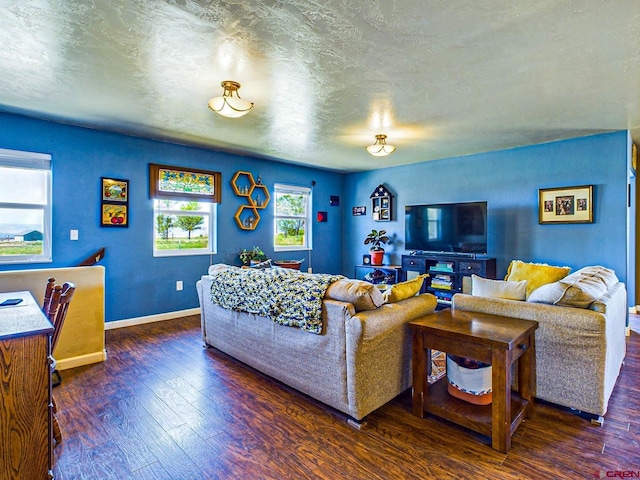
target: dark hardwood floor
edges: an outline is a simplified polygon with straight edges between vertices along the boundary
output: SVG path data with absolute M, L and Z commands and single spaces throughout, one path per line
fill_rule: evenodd
M 345 416 L 239 363 L 216 350 L 202 348 L 198 315 L 106 332 L 108 360 L 104 363 L 63 371 L 63 384 L 54 390 L 65 441 L 56 448 L 56 480 L 87 479 L 189 479 L 454 479 L 575 479 L 604 478 L 626 472 L 640 476 L 640 319 L 634 315 L 625 363 L 612 396 L 603 427 L 598 427 L 565 409 L 538 401 L 532 418 L 526 420 L 514 434 L 511 451 L 505 455 L 490 448 L 490 439 L 430 416 L 423 420 L 413 417 L 408 391 L 369 416 L 367 427 L 359 432 L 347 425 Z

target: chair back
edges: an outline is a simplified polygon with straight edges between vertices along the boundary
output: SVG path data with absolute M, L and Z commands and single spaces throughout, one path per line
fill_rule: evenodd
M 75 284 L 66 281 L 62 286 L 58 285 L 53 286 L 51 295 L 48 304 L 48 308 L 45 313 L 53 325 L 54 331 L 52 342 L 51 353 L 55 350 L 67 313 L 68 309 L 76 288 Z
M 43 313 L 48 316 L 48 312 L 52 294 L 53 293 L 53 289 L 55 285 L 55 277 L 49 277 L 47 283 L 45 291 L 43 304 L 42 309 Z

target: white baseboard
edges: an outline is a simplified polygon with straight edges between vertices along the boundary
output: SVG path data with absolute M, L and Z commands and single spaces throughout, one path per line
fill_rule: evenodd
M 165 313 L 134 318 L 114 321 L 109 322 L 105 322 L 105 330 L 115 329 L 120 328 L 167 320 L 178 318 L 191 315 L 195 315 L 200 313 L 200 308 L 193 308 L 180 311 L 169 312 Z
M 106 360 L 107 356 L 106 349 L 101 352 L 97 352 L 59 360 L 56 361 L 56 370 L 64 370 L 77 367 L 101 362 Z

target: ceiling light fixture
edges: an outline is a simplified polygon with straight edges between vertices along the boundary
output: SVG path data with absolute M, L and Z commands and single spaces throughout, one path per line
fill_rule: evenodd
M 235 118 L 243 116 L 249 112 L 253 108 L 254 104 L 251 102 L 241 99 L 238 93 L 238 91 L 241 86 L 238 82 L 228 80 L 221 82 L 221 85 L 224 89 L 222 96 L 212 98 L 208 103 L 209 108 L 220 115 L 231 118 Z
M 386 140 L 387 136 L 383 134 L 376 134 L 376 142 L 373 144 L 365 147 L 368 153 L 374 156 L 384 156 L 388 155 L 392 153 L 396 150 L 396 147 L 392 145 L 387 145 Z

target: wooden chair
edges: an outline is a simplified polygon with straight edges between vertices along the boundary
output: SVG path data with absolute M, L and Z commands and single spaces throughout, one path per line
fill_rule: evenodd
M 49 305 L 51 300 L 51 298 L 55 284 L 55 277 L 50 277 L 47 282 L 44 297 L 43 305 L 42 310 L 44 314 L 48 316 Z
M 54 331 L 51 343 L 51 353 L 53 373 L 52 377 L 56 375 L 58 379 L 55 384 L 59 385 L 61 378 L 59 373 L 55 367 L 56 363 L 53 354 L 61 333 L 70 303 L 73 297 L 76 287 L 74 283 L 66 282 L 61 286 L 55 284 L 55 278 L 51 277 L 48 281 L 45 291 L 45 295 L 42 309 L 53 325 Z M 62 436 L 58 421 L 56 416 L 57 408 L 55 400 L 52 395 L 53 418 L 52 418 L 53 436 L 56 446 L 62 442 Z

